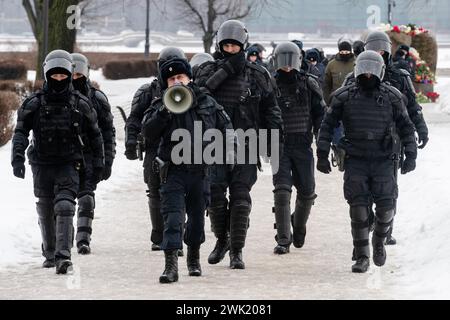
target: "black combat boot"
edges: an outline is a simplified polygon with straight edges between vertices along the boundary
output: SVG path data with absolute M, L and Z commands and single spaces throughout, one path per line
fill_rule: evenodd
M 54 217 L 53 201 L 48 198 L 39 198 L 39 200 L 36 204 L 36 206 L 39 218 L 39 225 L 41 230 L 42 240 L 42 253 L 46 260 L 42 263 L 43 268 L 51 268 L 55 267 L 55 256 L 56 236 L 55 215 Z
M 152 243 L 151 247 L 151 251 L 161 251 L 161 247 L 160 244 Z
M 69 259 L 57 259 L 56 262 L 56 274 L 66 274 L 71 271 L 73 270 L 73 266 L 71 260 Z
M 355 273 L 363 273 L 367 272 L 370 263 L 369 262 L 369 258 L 365 256 L 360 256 L 356 261 L 356 262 L 352 267 L 352 272 Z
M 152 241 L 151 247 L 151 251 L 158 251 L 162 250 L 160 246 L 163 238 L 164 222 L 162 215 L 160 211 L 160 201 L 159 194 L 154 194 L 149 190 L 147 190 L 147 194 L 149 198 L 148 201 L 150 217 L 152 227 L 150 240 Z
M 308 199 L 298 198 L 296 202 L 296 205 L 294 213 L 292 217 L 293 233 L 293 243 L 294 247 L 298 248 L 302 248 L 304 244 L 305 240 L 306 232 L 306 224 L 308 220 L 311 210 L 312 206 L 314 205 L 314 201 L 317 196 L 315 194 Z
M 392 221 L 385 243 L 387 245 L 396 245 L 397 243 L 396 239 L 392 236 L 393 226 L 393 221 Z
M 372 238 L 373 254 L 373 260 L 375 265 L 380 267 L 384 265 L 386 261 L 386 252 L 385 247 L 383 241 L 383 239 L 376 236 L 378 235 L 374 234 Z
M 55 259 L 45 259 L 45 260 L 42 265 L 43 268 L 51 268 L 55 267 Z
M 72 271 L 71 252 L 71 248 L 73 244 L 74 231 L 73 224 L 73 216 L 63 216 L 57 215 L 56 220 L 56 232 L 57 236 L 56 241 L 56 251 L 55 255 L 56 265 L 56 274 L 65 274 L 69 271 Z
M 92 224 L 94 216 L 95 202 L 93 194 L 85 194 L 78 198 L 77 227 L 76 242 L 77 248 L 77 252 L 82 255 L 87 255 L 91 253 L 90 245 L 92 230 Z
M 91 253 L 91 249 L 89 243 L 87 242 L 82 241 L 78 243 L 77 244 L 77 250 L 79 254 L 83 255 L 87 255 Z
M 285 254 L 289 253 L 289 247 L 292 242 L 291 225 L 290 202 L 291 194 L 290 190 L 278 189 L 274 193 L 274 203 L 273 212 L 275 215 L 275 228 L 277 232 L 275 239 L 277 241 L 277 245 L 274 249 L 274 254 Z
M 242 259 L 242 249 L 232 249 L 234 248 L 230 249 L 230 268 L 233 269 L 245 269 L 245 264 Z
M 164 251 L 165 257 L 165 269 L 163 273 L 160 277 L 159 279 L 160 283 L 170 283 L 177 282 L 178 280 L 178 251 L 179 250 L 176 249 L 172 250 L 166 250 Z
M 290 252 L 290 246 L 281 245 L 277 245 L 274 249 L 274 254 L 280 254 L 278 255 L 286 254 Z
M 189 273 L 189 276 L 197 276 L 195 277 L 201 276 L 202 272 L 200 262 L 200 248 L 198 248 L 188 247 L 187 254 L 187 265 Z
M 372 239 L 373 253 L 373 260 L 376 266 L 383 266 L 386 261 L 386 252 L 384 244 L 391 228 L 394 215 L 394 209 L 385 210 L 377 208 L 376 215 L 376 221 L 375 228 Z
M 213 232 L 217 239 L 216 244 L 213 250 L 208 257 L 208 264 L 216 264 L 223 260 L 230 247 L 230 241 L 228 229 L 229 229 L 229 220 L 228 216 L 227 203 L 219 203 L 214 207 L 208 207 L 208 215 L 210 219 L 211 223 L 211 228 Z
M 216 244 L 213 250 L 210 254 L 208 258 L 208 263 L 211 264 L 216 264 L 223 260 L 227 252 L 230 248 L 230 242 L 228 234 L 227 234 L 225 238 L 221 238 L 217 239 Z

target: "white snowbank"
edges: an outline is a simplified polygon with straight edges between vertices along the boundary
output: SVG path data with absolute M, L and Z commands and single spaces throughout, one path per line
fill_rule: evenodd
M 426 148 L 419 151 L 416 170 L 409 174 L 400 176 L 399 181 L 400 196 L 398 203 L 398 213 L 395 224 L 394 233 L 399 242 L 397 247 L 388 248 L 388 252 L 393 258 L 395 263 L 400 265 L 399 285 L 410 287 L 405 297 L 416 299 L 450 299 L 450 243 L 449 239 L 450 221 L 450 202 L 449 189 L 450 173 L 448 166 L 450 155 L 450 145 L 448 140 L 450 136 L 450 116 L 443 115 L 439 105 L 424 104 L 425 117 L 428 122 L 430 141 Z M 447 103 L 449 102 L 450 78 L 440 78 L 436 90 L 447 97 Z

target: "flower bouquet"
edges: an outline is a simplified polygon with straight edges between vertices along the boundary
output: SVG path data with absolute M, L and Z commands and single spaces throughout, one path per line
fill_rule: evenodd
M 428 92 L 426 95 L 426 96 L 430 101 L 431 99 L 431 102 L 435 103 L 440 96 L 437 92 Z

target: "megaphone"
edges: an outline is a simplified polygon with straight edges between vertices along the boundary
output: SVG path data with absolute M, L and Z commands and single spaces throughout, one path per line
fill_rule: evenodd
M 166 90 L 163 96 L 163 103 L 166 108 L 171 112 L 175 114 L 180 114 L 184 113 L 190 109 L 194 101 L 194 97 L 193 93 L 189 87 L 179 84 L 178 84 L 171 87 Z

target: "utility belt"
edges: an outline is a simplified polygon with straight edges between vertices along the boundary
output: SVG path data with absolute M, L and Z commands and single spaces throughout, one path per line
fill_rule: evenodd
M 160 179 L 162 184 L 166 183 L 169 171 L 185 172 L 193 174 L 202 174 L 204 178 L 209 175 L 209 167 L 206 165 L 184 164 L 176 165 L 169 161 L 164 161 L 157 156 L 153 162 L 153 170 L 160 175 Z

